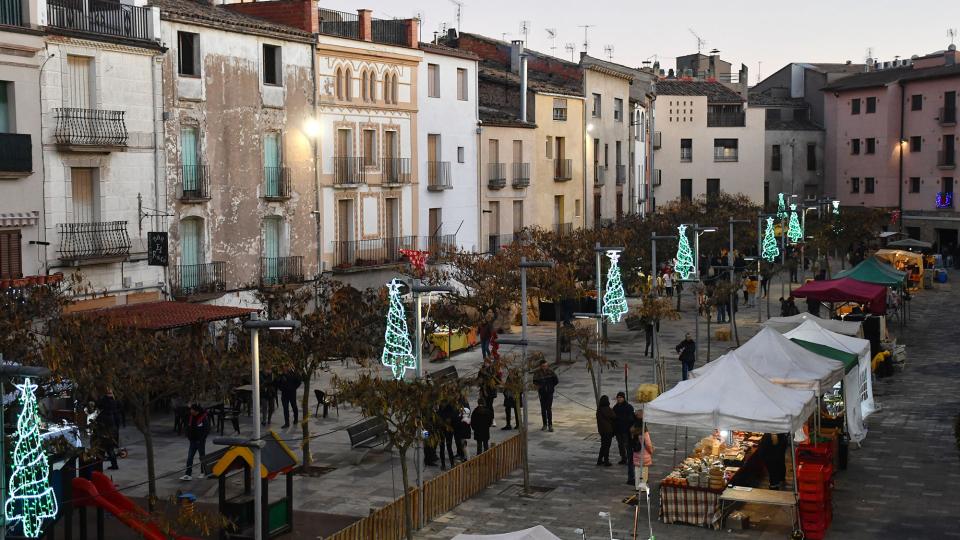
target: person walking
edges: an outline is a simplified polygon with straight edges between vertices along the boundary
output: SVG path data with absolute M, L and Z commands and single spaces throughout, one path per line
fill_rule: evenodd
M 609 399 L 607 395 L 600 396 L 600 398 L 596 414 L 597 428 L 601 441 L 600 449 L 597 461 L 597 465 L 610 466 L 609 453 L 614 433 L 614 424 L 616 420 L 616 416 L 610 405 Z
M 301 386 L 301 381 L 299 377 L 292 369 L 288 369 L 280 378 L 277 383 L 282 405 L 284 418 L 284 423 L 280 428 L 285 429 L 290 426 L 290 409 L 292 409 L 293 415 L 293 423 L 298 424 L 299 412 L 296 400 L 297 396 L 297 389 Z
M 210 432 L 207 413 L 200 405 L 195 403 L 190 406 L 190 411 L 186 431 L 189 444 L 185 475 L 181 476 L 180 480 L 187 481 L 192 480 L 193 464 L 195 455 L 199 453 L 201 462 L 200 466 L 201 472 L 199 478 L 206 478 L 203 461 L 205 457 L 205 441 Z
M 520 387 L 521 383 L 518 375 L 512 373 L 507 375 L 507 380 L 503 389 L 505 416 L 506 414 L 506 425 L 500 429 L 505 430 L 515 429 L 511 424 L 511 412 L 513 413 L 516 429 L 520 429 L 520 425 L 519 407 L 524 405 L 518 402 L 518 398 L 522 403 L 523 397 L 522 391 L 516 396 L 513 389 Z
M 482 359 L 485 360 L 490 356 L 490 343 L 493 330 L 491 321 L 485 320 L 479 325 L 478 332 L 478 336 L 480 340 L 481 347 Z
M 614 433 L 617 440 L 620 457 L 619 465 L 625 465 L 627 457 L 627 451 L 629 444 L 629 431 L 633 424 L 634 420 L 634 408 L 627 402 L 625 392 L 618 392 L 616 396 L 616 402 L 612 409 L 616 417 L 614 428 Z
M 484 398 L 480 397 L 478 403 L 470 417 L 470 424 L 477 447 L 477 455 L 489 449 L 490 428 L 493 423 L 494 414 L 492 409 L 486 405 Z
M 492 355 L 485 357 L 483 363 L 478 372 L 478 383 L 480 395 L 488 406 L 493 407 L 497 394 L 497 389 L 500 384 L 496 366 Z
M 277 392 L 276 379 L 270 368 L 266 368 L 260 375 L 260 382 L 261 424 L 265 426 L 272 424 L 272 417 L 275 411 L 275 404 L 277 396 Z
M 636 450 L 634 454 L 633 459 L 635 469 L 639 466 L 641 473 L 640 477 L 641 482 L 637 484 L 637 489 L 646 491 L 649 478 L 649 467 L 652 465 L 655 448 L 649 435 L 649 431 L 645 425 L 641 426 L 632 427 L 631 433 L 634 446 Z
M 438 409 L 438 444 L 439 448 L 438 455 L 442 471 L 446 469 L 446 459 L 448 456 L 451 467 L 455 464 L 453 447 L 456 433 L 460 419 L 457 404 L 454 400 L 448 400 Z
M 679 343 L 675 348 L 676 352 L 679 353 L 679 359 L 682 365 L 682 380 L 687 380 L 689 374 L 694 368 L 696 357 L 696 343 L 692 338 L 689 332 L 685 334 L 684 340 Z
M 107 458 L 111 464 L 109 470 L 118 470 L 116 451 L 119 446 L 120 410 L 118 401 L 115 398 L 112 389 L 108 389 L 100 399 L 97 404 L 97 408 L 99 412 L 96 418 L 99 443 Z
M 663 278 L 664 288 L 666 292 L 666 297 L 673 297 L 673 279 L 672 274 L 669 268 L 665 268 L 663 272 Z
M 541 411 L 542 423 L 542 430 L 545 431 L 553 432 L 552 413 L 552 406 L 555 389 L 559 382 L 556 374 L 549 366 L 545 359 L 540 361 L 540 365 L 534 373 L 533 382 L 537 388 Z
M 645 349 L 644 356 L 653 356 L 654 335 L 655 325 L 653 318 L 645 315 L 642 320 L 645 338 Z

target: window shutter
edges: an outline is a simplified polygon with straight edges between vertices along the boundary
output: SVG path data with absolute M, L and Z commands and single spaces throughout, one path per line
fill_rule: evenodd
M 22 278 L 21 237 L 20 230 L 13 230 L 11 231 L 0 231 L 0 279 Z

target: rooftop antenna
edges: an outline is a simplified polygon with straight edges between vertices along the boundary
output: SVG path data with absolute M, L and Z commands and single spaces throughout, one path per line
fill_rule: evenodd
M 456 13 L 457 31 L 459 35 L 461 28 L 461 22 L 462 8 L 464 4 L 461 0 L 448 0 L 456 6 Z
M 697 53 L 699 54 L 706 45 L 707 42 L 691 28 L 688 28 L 688 30 L 691 34 L 695 36 L 697 43 Z
M 609 44 L 604 46 L 604 53 L 608 60 L 612 60 L 613 59 L 614 51 L 614 46 Z
M 958 31 L 954 28 L 955 29 L 948 29 L 948 34 L 950 38 L 951 44 L 951 45 L 955 45 L 955 41 L 957 36 Z
M 588 29 L 596 25 L 579 25 L 578 27 L 584 28 L 584 33 L 583 52 L 588 52 L 589 46 L 588 33 Z
M 868 47 L 866 51 L 866 59 L 869 60 L 873 59 L 874 51 L 873 47 Z
M 527 46 L 529 45 L 528 38 L 529 34 L 530 20 L 522 20 L 520 24 L 520 33 L 523 37 L 524 45 Z
M 565 50 L 569 53 L 571 58 L 571 62 L 575 62 L 575 52 L 576 48 L 574 44 L 569 42 L 564 45 Z
M 556 44 L 557 28 L 547 28 L 546 31 L 548 37 L 551 41 L 551 46 L 550 48 L 552 56 L 555 56 Z

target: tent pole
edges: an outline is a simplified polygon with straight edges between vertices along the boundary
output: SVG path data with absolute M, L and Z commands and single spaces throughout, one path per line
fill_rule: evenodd
M 676 455 L 678 447 L 678 425 L 675 425 L 675 436 L 673 450 L 673 466 L 676 466 L 677 462 L 676 461 Z
M 797 505 L 799 500 L 798 487 L 798 474 L 797 457 L 795 447 L 794 434 L 790 434 L 791 450 L 791 463 L 792 461 L 794 475 L 793 480 L 793 489 L 795 497 L 794 514 L 794 527 L 797 527 L 798 518 Z

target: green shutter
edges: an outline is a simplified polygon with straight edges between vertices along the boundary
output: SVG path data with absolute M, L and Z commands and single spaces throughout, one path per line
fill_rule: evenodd
M 180 242 L 181 264 L 181 286 L 186 289 L 191 289 L 199 286 L 202 269 L 200 265 L 201 237 L 201 221 L 197 219 L 185 219 L 180 222 L 180 229 L 181 237 Z
M 6 133 L 10 131 L 10 121 L 9 123 L 10 109 L 8 95 L 8 85 L 11 83 L 4 82 L 0 82 L 0 133 Z
M 280 196 L 280 156 L 279 137 L 277 133 L 269 133 L 264 135 L 264 152 L 263 156 L 264 162 L 264 170 L 266 186 L 266 196 Z
M 199 175 L 197 159 L 197 131 L 195 127 L 181 128 L 181 161 L 183 184 L 183 190 L 185 193 L 198 191 L 199 187 Z
M 265 281 L 271 284 L 276 283 L 278 275 L 278 268 L 280 253 L 281 220 L 276 218 L 266 218 L 263 223 L 264 231 L 264 250 L 263 254 L 264 258 L 263 272 Z

